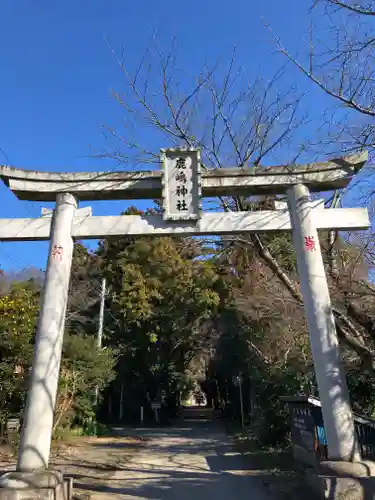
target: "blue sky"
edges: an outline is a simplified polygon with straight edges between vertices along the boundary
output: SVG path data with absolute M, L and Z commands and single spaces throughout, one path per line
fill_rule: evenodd
M 238 57 L 253 75 L 260 73 L 269 77 L 282 62 L 280 55 L 275 54 L 274 44 L 262 21 L 263 16 L 292 51 L 298 51 L 306 41 L 308 0 L 241 1 L 233 2 L 218 0 L 179 2 L 169 0 L 128 2 L 117 0 L 67 0 L 63 2 L 2 0 L 0 7 L 0 61 L 1 67 L 0 90 L 0 162 L 21 168 L 44 170 L 104 170 L 114 167 L 110 161 L 87 158 L 106 144 L 102 134 L 102 124 L 115 124 L 120 115 L 119 105 L 111 97 L 110 88 L 121 90 L 124 86 L 123 77 L 106 44 L 106 38 L 115 50 L 124 49 L 126 64 L 131 70 L 136 67 L 154 32 L 159 32 L 161 46 L 167 47 L 173 37 L 177 37 L 180 50 L 179 62 L 188 72 L 195 73 L 207 62 L 215 60 L 221 53 L 228 54 L 235 44 L 238 48 Z M 0 243 L 0 265 L 4 270 L 32 266 L 44 268 L 47 254 L 47 243 Z M 41 204 L 19 201 L 1 184 L 0 189 L 0 217 L 35 217 L 40 215 Z M 305 104 L 310 110 L 314 127 L 326 103 L 320 93 L 308 86 L 296 72 L 291 71 L 289 80 L 309 89 Z M 117 214 L 127 206 L 126 202 L 92 203 L 94 215 Z M 169 144 L 160 144 L 150 139 L 155 151 Z M 145 204 L 140 201 L 139 206 L 144 209 Z

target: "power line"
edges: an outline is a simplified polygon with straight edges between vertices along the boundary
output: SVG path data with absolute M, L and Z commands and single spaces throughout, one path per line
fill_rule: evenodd
M 20 262 L 17 263 L 14 258 L 7 254 L 7 252 L 2 248 L 1 250 L 5 256 L 6 260 L 7 259 L 11 262 L 12 262 L 17 268 L 20 263 Z M 0 146 L 0 152 L 4 157 L 11 166 L 12 164 L 11 159 L 3 147 Z M 28 268 L 33 267 L 31 263 L 27 261 L 23 256 L 22 259 L 25 264 L 26 262 L 26 267 L 22 267 L 21 271 Z M 25 205 L 25 207 L 31 217 L 34 218 L 34 216 L 30 210 L 28 204 Z M 33 207 L 38 210 L 38 208 L 33 202 Z
M 17 261 L 11 256 L 2 248 L 0 246 L 0 251 L 7 260 L 12 263 L 12 265 L 15 269 L 18 267 L 20 268 L 20 272 L 22 272 L 33 267 L 37 267 L 38 266 L 34 266 L 23 257 L 21 255 L 21 258 Z M 22 268 L 21 260 L 24 262 L 23 266 Z M 0 241 L 0 243 L 4 243 L 2 242 Z
M 9 163 L 12 163 L 9 157 L 1 146 L 0 147 L 0 151 Z
M 10 166 L 14 166 L 14 164 L 11 160 L 9 156 L 2 146 L 0 146 L 0 151 L 6 159 Z M 25 207 L 31 217 L 34 218 L 34 214 L 29 210 L 29 206 L 27 203 L 23 205 L 25 206 Z M 38 211 L 39 211 L 39 209 L 34 202 L 31 202 L 33 207 Z

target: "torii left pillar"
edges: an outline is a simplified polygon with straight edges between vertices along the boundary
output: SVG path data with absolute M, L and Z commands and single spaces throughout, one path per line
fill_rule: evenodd
M 21 434 L 21 438 L 16 472 L 10 472 L 0 476 L 0 500 L 28 500 L 32 498 L 36 500 L 69 500 L 72 496 L 72 482 L 64 479 L 61 472 L 48 469 L 52 435 L 54 412 L 58 386 L 61 357 L 73 250 L 72 225 L 77 206 L 76 198 L 70 193 L 58 193 L 56 199 L 56 206 L 52 216 L 49 253 L 44 288 L 41 301 L 40 314 L 35 343 L 34 358 L 31 373 L 27 401 Z
M 70 193 L 58 193 L 56 199 L 56 205 L 52 218 L 49 252 L 44 289 L 41 302 L 40 314 L 35 343 L 35 349 L 24 419 L 22 428 L 17 468 L 21 472 L 47 469 L 49 461 L 53 424 L 54 412 L 58 387 L 59 375 L 70 277 L 73 249 L 73 240 L 71 234 L 73 220 L 77 206 L 77 199 Z

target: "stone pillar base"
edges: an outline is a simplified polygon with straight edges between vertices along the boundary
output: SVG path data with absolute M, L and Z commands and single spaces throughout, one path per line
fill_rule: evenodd
M 0 500 L 71 500 L 72 496 L 72 479 L 64 479 L 62 472 L 49 470 L 41 470 L 43 471 L 23 472 L 9 472 L 0 477 Z
M 319 499 L 340 500 L 375 500 L 375 462 L 366 461 L 360 462 L 348 462 L 324 461 L 317 465 L 316 469 L 309 469 L 306 471 L 307 481 Z

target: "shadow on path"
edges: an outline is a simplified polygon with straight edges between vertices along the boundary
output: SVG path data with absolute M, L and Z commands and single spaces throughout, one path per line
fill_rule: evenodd
M 239 499 L 270 500 L 262 481 L 269 472 L 251 470 L 241 454 L 234 451 L 233 444 L 211 412 L 205 409 L 192 411 L 184 411 L 184 418 L 176 422 L 173 427 L 162 429 L 132 429 L 129 434 L 148 437 L 147 445 L 127 463 L 118 464 L 114 473 L 109 477 L 91 480 L 89 476 L 75 476 L 75 488 L 88 492 L 94 492 L 93 499 L 110 498 L 172 500 L 201 500 L 205 499 L 226 500 Z M 116 429 L 124 435 L 128 434 L 128 429 Z

